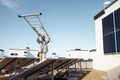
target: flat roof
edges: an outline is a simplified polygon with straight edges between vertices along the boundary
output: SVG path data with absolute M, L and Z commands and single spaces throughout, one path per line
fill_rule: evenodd
M 25 49 L 17 49 L 11 48 L 8 50 L 27 50 Z M 39 51 L 37 50 L 33 50 L 29 49 L 29 51 Z

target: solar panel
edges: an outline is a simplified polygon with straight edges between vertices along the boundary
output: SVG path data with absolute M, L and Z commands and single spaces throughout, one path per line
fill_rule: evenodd
M 116 33 L 117 46 L 117 52 L 120 52 L 120 8 L 118 9 L 114 12 L 115 14 L 115 21 Z
M 114 33 L 110 34 L 109 35 L 104 37 L 103 39 L 104 45 L 104 53 L 106 53 L 106 54 L 115 52 L 115 44 Z
M 115 16 L 115 23 L 116 31 L 119 30 L 120 30 L 120 8 L 114 12 Z
M 42 62 L 34 66 L 30 67 L 30 68 L 25 70 L 19 74 L 15 76 L 11 77 L 11 79 L 19 78 L 23 78 L 21 77 L 26 78 L 37 73 L 39 73 L 39 75 L 52 71 L 52 64 L 54 64 L 54 69 L 58 69 L 62 68 L 62 69 L 67 67 L 65 66 L 71 65 L 77 61 L 81 60 L 79 59 L 47 59 Z
M 1 61 L 0 62 L 0 70 L 3 70 L 7 73 L 13 73 L 14 71 L 15 66 L 17 70 L 22 69 L 22 67 L 26 67 L 35 61 L 35 58 L 5 58 Z
M 114 24 L 113 19 L 113 13 L 112 13 L 106 17 L 102 20 L 103 26 L 103 37 L 104 49 L 104 53 L 106 53 L 106 54 L 115 52 L 115 43 L 114 30 L 114 26 L 113 22 Z
M 103 22 L 103 32 L 104 36 L 106 34 L 108 34 L 114 31 L 113 16 L 113 13 L 109 15 L 102 20 Z
M 120 31 L 117 31 L 116 35 L 117 43 L 117 52 L 120 52 Z
M 120 52 L 120 8 L 118 9 L 104 18 L 102 20 L 103 34 L 103 41 L 104 53 L 107 54 L 112 53 L 113 54 L 114 53 L 115 54 L 119 52 Z

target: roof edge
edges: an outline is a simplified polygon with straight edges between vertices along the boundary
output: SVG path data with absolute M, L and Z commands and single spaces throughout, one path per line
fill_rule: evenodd
M 98 14 L 94 16 L 94 20 L 95 20 L 101 16 L 105 13 L 105 9 L 107 9 L 108 8 L 116 2 L 119 0 L 116 0 L 114 1 L 104 9 L 98 13 Z

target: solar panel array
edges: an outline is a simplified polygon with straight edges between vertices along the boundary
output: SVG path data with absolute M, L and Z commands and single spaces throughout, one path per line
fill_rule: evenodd
M 34 58 L 11 58 L 7 57 L 9 58 L 4 58 L 4 59 L 0 61 L 0 71 L 3 71 L 4 70 L 3 74 L 7 74 L 5 73 L 9 74 L 13 73 L 15 70 L 16 68 L 16 72 L 20 72 L 26 67 L 36 61 L 36 59 Z M 0 72 L 1 75 L 3 73 L 1 72 Z M 23 67 L 24 67 L 24 68 L 23 69 Z
M 102 20 L 103 34 L 103 41 L 104 53 L 107 54 L 118 54 L 120 51 L 120 8 L 116 10 L 115 11 L 104 18 Z
M 54 64 L 54 70 L 57 69 L 57 70 L 60 69 L 66 69 L 67 67 L 72 65 L 80 61 L 82 59 L 48 59 L 44 60 L 44 61 L 40 63 L 25 70 L 17 75 L 14 76 L 9 79 L 12 80 L 18 78 L 26 78 L 33 75 L 37 74 L 41 75 L 52 71 L 52 64 Z

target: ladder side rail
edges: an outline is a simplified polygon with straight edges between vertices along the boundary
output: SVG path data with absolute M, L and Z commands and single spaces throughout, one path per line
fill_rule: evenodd
M 38 19 L 41 25 L 40 28 L 41 26 L 47 36 L 48 40 L 48 43 L 47 41 L 45 45 L 49 43 L 50 41 L 50 37 L 45 28 L 44 27 L 44 26 L 41 21 L 39 17 L 37 16 L 36 16 Z
M 42 26 L 38 26 L 40 27 L 45 31 L 46 35 L 48 35 L 46 30 L 45 30 L 44 26 L 41 21 L 39 17 L 37 16 L 36 16 L 38 19 L 41 25 Z
M 41 35 L 35 28 L 36 27 L 31 26 L 33 25 L 31 24 L 30 23 L 27 19 L 26 17 L 23 17 L 25 20 L 31 27 L 37 34 L 38 36 L 42 36 Z

